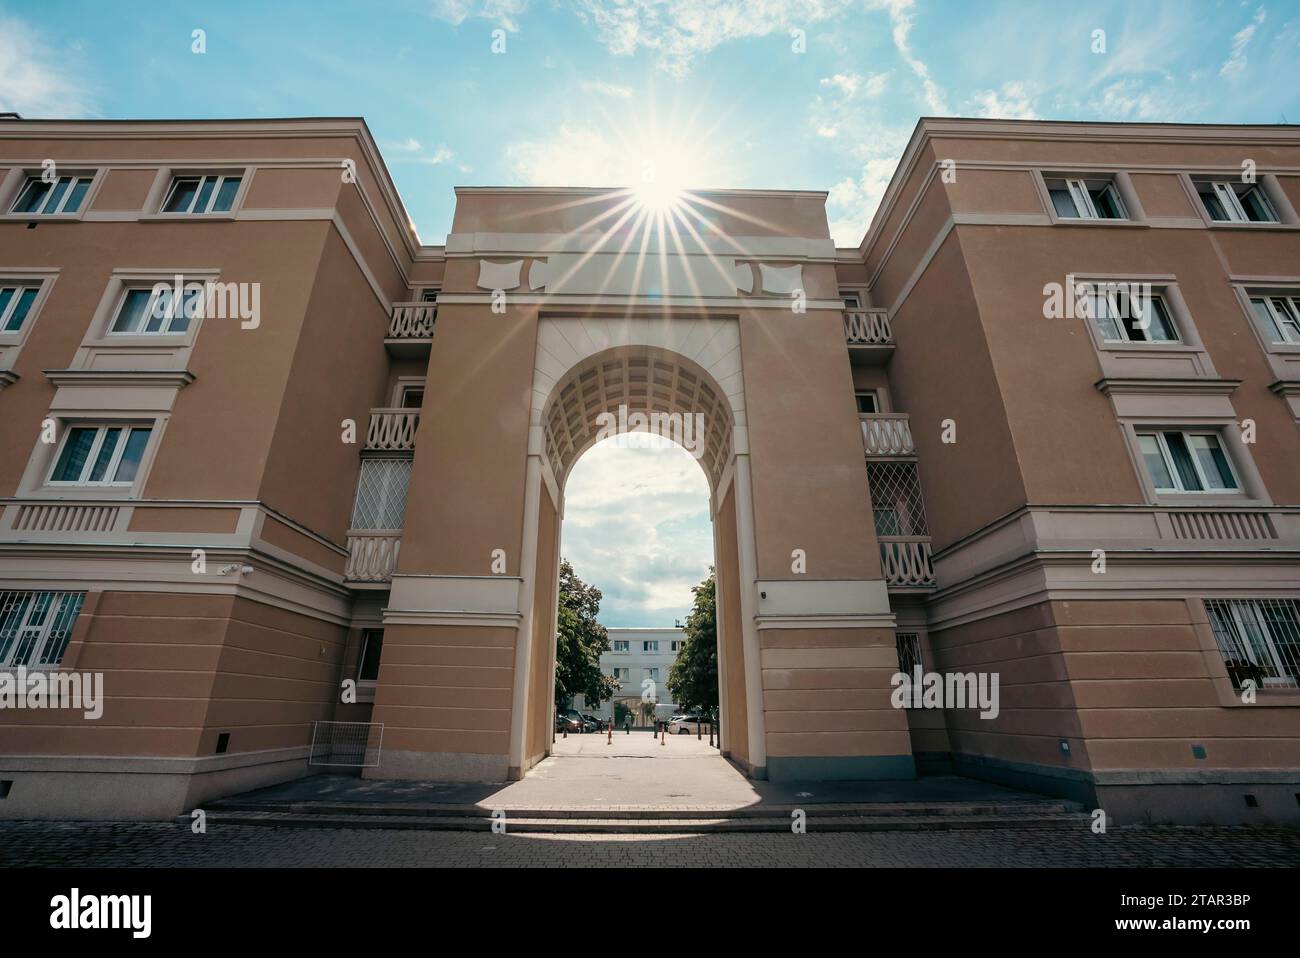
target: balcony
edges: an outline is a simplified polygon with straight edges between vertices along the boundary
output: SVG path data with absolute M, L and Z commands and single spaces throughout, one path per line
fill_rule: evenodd
M 372 409 L 370 416 L 365 448 L 368 451 L 393 452 L 413 452 L 420 419 L 420 411 L 415 409 Z
M 864 365 L 886 364 L 892 356 L 895 346 L 887 311 L 883 309 L 855 309 L 842 312 L 846 342 L 852 363 Z
M 860 414 L 860 420 L 865 452 L 868 457 L 908 457 L 916 455 L 908 414 Z
M 389 583 L 396 567 L 400 546 L 401 532 L 396 530 L 349 530 L 347 535 L 348 557 L 345 569 L 345 579 L 348 584 L 373 587 Z
M 385 346 L 389 354 L 395 358 L 424 358 L 429 355 L 436 317 L 437 307 L 435 303 L 421 302 L 404 302 L 392 304 L 390 323 L 385 341 Z
M 883 576 L 890 591 L 928 590 L 936 586 L 931 553 L 931 541 L 929 536 L 878 536 Z

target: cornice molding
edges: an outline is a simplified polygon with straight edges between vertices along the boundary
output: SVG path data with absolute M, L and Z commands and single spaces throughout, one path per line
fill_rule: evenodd
M 1239 379 L 1204 378 L 1134 378 L 1112 377 L 1099 379 L 1094 385 L 1103 394 L 1178 395 L 1230 395 L 1243 381 Z
M 159 387 L 180 389 L 194 381 L 195 375 L 187 370 L 148 369 L 132 370 L 103 369 L 45 369 L 43 374 L 57 387 L 70 386 L 121 387 Z

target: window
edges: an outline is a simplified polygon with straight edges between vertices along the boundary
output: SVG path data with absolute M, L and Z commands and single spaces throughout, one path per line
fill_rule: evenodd
M 186 333 L 191 319 L 202 314 L 204 290 L 199 286 L 185 287 L 177 303 L 173 288 L 160 283 L 151 287 L 132 287 L 126 289 L 109 330 L 110 334 L 143 335 L 169 335 Z
M 1113 179 L 1044 178 L 1057 217 L 1075 219 L 1128 219 L 1128 213 Z
M 1205 601 L 1207 616 L 1234 687 L 1241 688 L 1246 680 L 1253 680 L 1256 688 L 1281 687 L 1300 688 L 1300 603 L 1292 599 L 1240 600 L 1217 599 Z
M 675 653 L 681 651 L 685 644 L 684 640 L 673 640 L 671 643 L 671 651 Z
M 54 467 L 48 480 L 50 484 L 128 486 L 134 483 L 152 428 L 121 425 L 101 425 L 97 426 L 75 426 L 68 430 Z
M 1278 216 L 1260 184 L 1251 184 L 1228 181 L 1200 180 L 1193 184 L 1210 219 L 1216 222 L 1279 222 Z
M 85 592 L 0 591 L 0 668 L 57 666 L 62 659 L 85 597 Z
M 421 291 L 419 302 L 428 303 L 436 303 L 437 301 L 439 290 L 436 288 L 426 288 Z
M 923 666 L 918 633 L 912 633 L 898 632 L 896 636 L 896 642 L 899 671 L 911 676 L 917 667 Z
M 407 409 L 421 409 L 424 397 L 424 388 L 421 386 L 409 386 L 402 388 L 400 400 L 400 408 Z
M 648 641 L 643 641 L 643 652 L 659 652 L 659 642 L 656 640 L 650 640 Z
M 163 206 L 163 212 L 185 214 L 204 214 L 228 212 L 232 209 L 235 197 L 241 183 L 241 176 L 217 175 L 175 177 Z
M 1152 484 L 1158 492 L 1236 492 L 1239 487 L 1231 465 L 1217 434 L 1213 432 L 1158 431 L 1137 434 L 1143 459 Z
M 612 644 L 614 652 L 621 652 L 625 653 L 629 651 L 629 640 L 614 640 Z
M 383 630 L 372 630 L 363 631 L 361 649 L 358 663 L 357 680 L 363 682 L 372 682 L 377 681 L 383 644 Z
M 405 510 L 412 460 L 408 458 L 368 458 L 362 460 L 351 524 L 352 529 L 371 530 L 398 530 L 403 527 Z
M 869 461 L 867 465 L 869 486 L 877 537 L 921 537 L 929 535 L 916 465 L 913 461 Z
M 613 678 L 618 681 L 630 680 L 630 668 L 619 668 L 615 667 L 613 671 Z
M 850 310 L 858 310 L 862 308 L 860 294 L 854 290 L 841 290 L 840 293 L 845 309 Z
M 9 333 L 20 331 L 40 290 L 40 284 L 16 284 L 7 286 L 0 286 L 0 332 Z
M 857 408 L 860 415 L 875 414 L 879 412 L 879 406 L 877 394 L 874 390 L 855 391 Z
M 646 677 L 653 681 L 657 682 L 660 677 L 660 669 L 656 667 L 646 669 Z
M 1160 295 L 1133 295 L 1119 284 L 1107 284 L 1115 286 L 1090 295 L 1087 300 L 1092 320 L 1106 343 L 1132 342 L 1180 342 L 1168 306 Z
M 1251 303 L 1256 315 L 1264 330 L 1275 344 L 1300 345 L 1300 297 L 1285 295 L 1251 297 Z
M 68 215 L 78 212 L 93 178 L 89 175 L 65 175 L 48 182 L 37 176 L 29 177 L 11 209 L 12 213 L 36 215 Z

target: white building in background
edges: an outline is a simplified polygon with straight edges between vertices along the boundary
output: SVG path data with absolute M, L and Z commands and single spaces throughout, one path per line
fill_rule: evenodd
M 601 654 L 600 663 L 602 673 L 612 676 L 620 682 L 621 690 L 613 699 L 595 708 L 587 708 L 583 696 L 576 696 L 573 708 L 604 720 L 611 719 L 615 702 L 622 702 L 633 712 L 633 725 L 648 725 L 655 719 L 669 719 L 676 710 L 667 685 L 670 668 L 686 642 L 682 628 L 610 628 L 608 632 L 612 650 Z M 643 693 L 647 693 L 654 703 L 652 715 L 648 702 L 643 709 Z

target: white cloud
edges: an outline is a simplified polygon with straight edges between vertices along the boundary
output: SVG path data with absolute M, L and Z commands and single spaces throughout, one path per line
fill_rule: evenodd
M 898 162 L 898 154 L 882 154 L 865 159 L 860 173 L 855 177 L 846 177 L 831 187 L 827 200 L 827 209 L 831 236 L 837 246 L 856 247 L 861 241 L 870 225 L 873 216 L 888 186 Z
M 655 52 L 659 67 L 676 76 L 683 76 L 688 72 L 693 59 L 729 41 L 783 34 L 794 28 L 804 29 L 835 16 L 854 5 L 852 0 L 714 0 L 705 4 L 695 0 L 574 0 L 578 13 L 595 27 L 597 38 L 617 55 L 631 55 L 642 49 Z
M 523 141 L 506 145 L 504 162 L 516 179 L 527 185 L 568 186 L 619 185 L 636 181 L 639 171 L 638 160 L 626 154 L 604 131 L 563 123 L 548 139 Z
M 394 158 L 396 162 L 409 162 L 430 165 L 441 165 L 449 162 L 455 158 L 455 153 L 445 145 L 440 144 L 430 153 L 426 153 L 422 144 L 413 138 L 409 138 L 401 143 L 389 144 L 384 148 L 400 154 Z
M 76 52 L 52 50 L 39 34 L 18 18 L 0 16 L 0 112 L 16 112 L 27 118 L 42 117 L 48 118 L 81 117 L 96 114 L 91 96 L 69 68 Z
M 859 95 L 869 98 L 878 96 L 884 91 L 888 77 L 888 73 L 873 74 L 866 78 L 856 73 L 841 73 L 819 80 L 822 87 L 841 94 L 846 98 L 851 99 Z
M 606 441 L 590 449 L 579 461 L 567 482 L 561 552 L 583 580 L 602 589 L 601 623 L 616 626 L 671 626 L 676 618 L 684 618 L 692 602 L 691 588 L 705 577 L 713 559 L 708 483 L 702 471 L 686 452 L 668 443 L 650 449 L 627 449 Z
M 1229 56 L 1222 65 L 1219 72 L 1221 76 L 1228 77 L 1239 75 L 1244 71 L 1247 64 L 1246 49 L 1260 25 L 1264 22 L 1266 15 L 1265 8 L 1261 6 L 1257 11 L 1251 22 L 1236 33 L 1233 38 Z
M 900 56 L 922 83 L 926 103 L 932 113 L 942 115 L 948 112 L 945 98 L 941 89 L 931 76 L 928 66 L 912 53 L 909 38 L 913 23 L 914 0 L 868 0 L 868 9 L 885 10 L 888 14 L 891 22 L 893 43 Z
M 619 99 L 629 99 L 634 95 L 634 91 L 629 87 L 596 80 L 586 81 L 581 84 L 582 89 L 588 92 Z
M 498 23 L 508 31 L 518 32 L 518 18 L 528 6 L 528 0 L 431 0 L 430 9 L 433 16 L 457 26 L 469 18 L 480 18 Z
M 991 118 L 1014 119 L 1037 119 L 1038 115 L 1033 105 L 1033 98 L 1023 82 L 1012 81 L 1002 84 L 1000 91 L 991 90 L 977 91 L 971 99 L 976 116 Z

